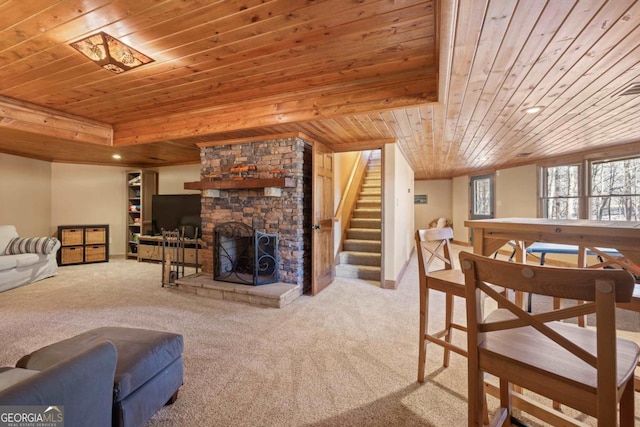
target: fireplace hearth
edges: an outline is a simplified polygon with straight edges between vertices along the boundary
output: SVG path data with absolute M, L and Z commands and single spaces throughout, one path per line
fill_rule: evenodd
M 278 250 L 279 238 L 277 234 L 270 234 L 261 232 L 241 222 L 228 222 L 217 225 L 214 231 L 213 257 L 214 261 L 214 280 L 249 285 L 261 285 L 279 282 L 279 263 Z

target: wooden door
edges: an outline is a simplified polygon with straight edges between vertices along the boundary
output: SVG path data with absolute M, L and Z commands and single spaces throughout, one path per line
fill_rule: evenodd
M 333 219 L 333 152 L 321 143 L 313 142 L 313 209 L 312 254 L 312 295 L 317 294 L 331 283 L 335 275 Z
M 475 176 L 471 177 L 470 182 L 471 207 L 470 220 L 489 219 L 494 218 L 495 194 L 494 187 L 494 174 L 488 174 L 487 175 Z

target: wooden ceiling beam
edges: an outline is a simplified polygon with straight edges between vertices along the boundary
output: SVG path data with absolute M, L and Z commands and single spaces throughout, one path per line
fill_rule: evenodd
M 287 132 L 289 133 L 270 134 L 255 136 L 239 138 L 204 141 L 196 143 L 197 146 L 201 148 L 208 147 L 216 147 L 220 146 L 240 144 L 258 141 L 292 138 L 299 138 L 311 141 L 312 138 L 298 132 Z
M 69 140 L 109 146 L 113 145 L 113 129 L 110 125 L 76 116 L 66 114 L 9 98 L 0 96 L 0 127 Z
M 331 91 L 316 93 L 297 93 L 292 100 L 284 100 L 281 96 L 278 100 L 264 99 L 252 104 L 226 106 L 183 114 L 170 115 L 160 118 L 153 118 L 115 125 L 114 146 L 121 146 L 146 143 L 168 139 L 183 138 L 269 126 L 318 120 L 349 115 L 420 106 L 436 101 L 437 91 L 434 80 L 427 72 L 423 78 L 415 78 L 414 81 L 396 84 L 390 78 L 387 85 L 353 87 L 350 92 Z
M 382 138 L 384 139 L 366 140 L 361 140 L 349 142 L 342 144 L 335 145 L 331 148 L 336 152 L 344 152 L 359 151 L 381 149 L 387 144 L 398 142 L 395 138 Z

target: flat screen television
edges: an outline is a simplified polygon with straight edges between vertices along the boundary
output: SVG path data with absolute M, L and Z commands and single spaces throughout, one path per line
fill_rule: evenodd
M 198 228 L 198 237 L 201 237 L 201 196 L 198 194 L 190 194 L 168 195 L 152 195 L 152 231 L 154 235 L 161 235 L 163 229 L 172 231 L 185 226 L 185 236 L 191 238 L 195 238 L 195 229 Z

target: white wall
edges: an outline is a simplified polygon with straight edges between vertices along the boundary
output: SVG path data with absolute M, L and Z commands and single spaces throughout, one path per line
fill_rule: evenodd
M 414 211 L 415 225 L 416 229 L 422 229 L 429 228 L 429 222 L 435 219 L 442 217 L 452 220 L 453 210 L 452 194 L 453 190 L 453 181 L 448 178 L 443 180 L 416 180 L 414 184 L 415 188 L 415 195 L 427 195 L 427 204 L 414 204 Z
M 496 171 L 496 183 L 495 187 L 496 195 L 496 218 L 517 217 L 537 217 L 537 169 L 536 165 L 527 165 L 524 166 L 501 170 Z
M 189 165 L 169 166 L 154 169 L 159 172 L 158 177 L 158 194 L 190 194 L 199 193 L 199 190 L 184 190 L 184 182 L 193 182 L 201 180 L 200 173 L 200 169 L 201 165 L 199 163 Z
M 50 219 L 51 226 L 56 230 L 58 225 L 89 224 L 110 224 L 110 255 L 124 255 L 126 250 L 126 236 L 125 229 L 127 217 L 126 171 L 132 169 L 127 167 L 100 166 L 54 163 L 51 167 L 52 205 Z M 184 182 L 200 181 L 200 164 L 195 165 L 158 167 L 159 193 L 166 194 L 182 194 L 195 192 L 183 188 Z
M 16 225 L 19 235 L 25 237 L 51 236 L 55 230 L 51 225 L 51 163 L 0 153 L 0 225 Z
M 384 213 L 384 275 L 385 282 L 389 281 L 394 283 L 399 279 L 405 265 L 411 255 L 414 244 L 413 234 L 415 229 L 414 224 L 414 173 L 404 156 L 396 144 L 385 144 L 383 158 L 384 164 L 384 189 L 383 193 Z
M 495 214 L 496 218 L 515 217 L 537 217 L 537 165 L 526 165 L 495 171 L 495 191 L 496 201 Z M 469 176 L 454 177 L 452 193 L 454 240 L 461 242 L 469 242 L 469 231 L 464 225 L 464 221 L 468 219 L 470 207 L 469 202 Z
M 127 206 L 125 187 L 125 172 L 127 168 L 121 167 L 52 163 L 51 168 L 52 206 L 50 221 L 53 227 L 68 225 L 108 224 L 110 233 L 109 240 L 110 245 L 109 249 L 110 255 L 121 255 L 125 253 L 125 225 Z

